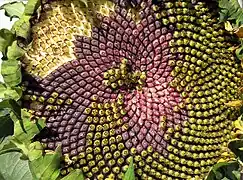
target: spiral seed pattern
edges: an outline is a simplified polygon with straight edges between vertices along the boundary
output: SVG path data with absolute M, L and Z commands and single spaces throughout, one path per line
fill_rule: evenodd
M 78 1 L 50 1 L 46 10 L 41 17 L 41 22 L 34 25 L 34 37 L 38 36 L 34 41 L 24 60 L 25 71 L 33 76 L 24 76 L 24 84 L 26 88 L 23 105 L 35 116 L 45 119 L 47 128 L 51 131 L 52 135 L 41 137 L 40 141 L 46 144 L 46 149 L 54 149 L 61 143 L 64 157 L 62 174 L 65 175 L 75 168 L 81 168 L 86 177 L 93 179 L 122 179 L 132 158 L 134 163 L 136 178 L 141 179 L 166 179 L 170 180 L 191 178 L 202 179 L 209 170 L 218 160 L 222 152 L 221 147 L 225 146 L 230 137 L 232 126 L 231 121 L 237 116 L 237 111 L 224 105 L 224 103 L 238 98 L 237 89 L 240 83 L 239 73 L 239 66 L 236 62 L 233 53 L 228 49 L 234 45 L 234 38 L 224 30 L 224 26 L 218 22 L 217 13 L 213 11 L 217 5 L 213 3 L 192 0 L 176 1 L 147 1 L 137 0 L 129 1 L 117 0 L 113 2 L 107 1 L 102 1 L 97 5 L 96 22 L 90 18 Z M 62 53 L 53 55 L 50 51 L 56 52 L 51 45 L 51 41 L 56 38 L 56 42 L 61 42 L 60 51 L 68 47 L 69 58 L 64 57 Z M 48 30 L 51 35 L 51 39 L 38 35 L 43 29 Z M 39 60 L 32 52 L 40 53 Z M 53 28 L 47 27 L 48 23 L 53 23 Z M 58 31 L 54 27 L 63 28 L 63 31 Z M 52 58 L 57 59 L 55 64 Z M 42 62 L 42 58 L 47 60 Z

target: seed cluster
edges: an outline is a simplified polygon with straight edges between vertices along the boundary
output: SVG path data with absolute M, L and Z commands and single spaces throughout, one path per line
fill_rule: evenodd
M 136 89 L 141 89 L 143 84 L 145 83 L 146 76 L 145 72 L 136 71 L 133 73 L 129 72 L 129 70 L 126 59 L 123 59 L 119 68 L 112 68 L 110 69 L 106 72 L 104 72 L 104 79 L 103 83 L 107 86 L 111 86 L 113 89 L 125 87 L 129 89 L 133 88 L 133 86 L 136 86 Z M 136 85 L 137 83 L 137 87 Z
M 225 106 L 224 103 L 238 98 L 237 91 L 240 81 L 238 74 L 239 66 L 229 48 L 234 44 L 232 36 L 225 31 L 223 25 L 218 23 L 217 12 L 213 12 L 212 4 L 201 1 L 154 1 L 150 0 L 146 1 L 135 0 L 130 2 L 121 0 L 103 2 L 97 9 L 97 22 L 90 23 L 86 20 L 85 10 L 75 1 L 53 1 L 48 4 L 52 9 L 43 13 L 48 20 L 41 21 L 35 28 L 40 30 L 34 32 L 34 37 L 38 36 L 40 42 L 45 42 L 48 46 L 52 44 L 43 36 L 37 35 L 51 24 L 66 30 L 70 27 L 81 30 L 71 33 L 64 31 L 66 36 L 72 35 L 70 46 L 73 58 L 69 59 L 61 53 L 58 57 L 63 59 L 62 63 L 56 64 L 54 69 L 45 62 L 38 61 L 37 56 L 28 56 L 23 60 L 26 65 L 25 71 L 38 77 L 23 76 L 26 88 L 23 104 L 33 115 L 46 119 L 46 126 L 53 133 L 45 137 L 41 137 L 40 141 L 46 144 L 46 149 L 54 149 L 61 143 L 64 158 L 62 174 L 66 176 L 73 168 L 81 168 L 87 178 L 96 179 L 122 179 L 132 158 L 134 163 L 136 177 L 140 179 L 202 179 L 209 170 L 218 160 L 229 138 L 232 127 L 231 121 L 236 117 L 236 110 Z M 51 56 L 50 51 L 35 45 L 26 53 L 39 52 L 39 59 Z M 28 68 L 37 61 L 42 66 L 50 67 L 50 71 L 45 71 L 45 77 Z M 54 12 L 63 17 L 72 15 L 67 25 L 61 23 L 59 16 L 58 21 L 53 21 Z M 50 29 L 49 33 L 55 33 L 55 29 Z M 48 63 L 54 63 L 53 59 L 48 59 Z M 76 22 L 73 16 L 81 21 Z M 138 6 L 140 11 L 134 12 Z M 51 51 L 56 50 L 50 46 Z

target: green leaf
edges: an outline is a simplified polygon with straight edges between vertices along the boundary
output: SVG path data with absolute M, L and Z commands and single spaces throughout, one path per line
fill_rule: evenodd
M 1 29 L 0 32 L 0 52 L 2 52 L 4 56 L 6 55 L 7 47 L 11 45 L 14 39 L 14 34 L 10 31 L 7 29 Z
M 19 149 L 21 149 L 25 156 L 28 156 L 29 152 L 29 146 L 33 137 L 40 132 L 40 130 L 44 127 L 44 123 L 43 121 L 33 122 L 35 121 L 30 121 L 30 114 L 24 110 L 22 108 L 21 110 L 21 116 L 19 117 L 17 116 L 13 113 L 11 113 L 11 117 L 14 122 L 14 134 L 11 140 Z
M 5 116 L 1 116 L 0 119 L 0 138 L 4 138 L 8 136 L 13 134 L 13 130 L 14 126 L 13 122 L 10 117 L 9 115 Z
M 243 18 L 242 20 L 243 15 L 243 11 L 239 4 L 238 0 L 219 0 L 219 7 L 221 8 L 220 13 L 220 19 L 221 21 L 230 20 L 234 21 L 235 25 L 236 23 L 238 27 L 239 26 L 242 25 L 239 23 L 243 22 Z
M 37 141 L 32 143 L 28 146 L 28 157 L 30 161 L 36 160 L 37 159 L 41 157 L 43 153 L 43 148 L 40 142 Z
M 17 147 L 17 148 L 21 149 L 26 158 L 29 156 L 27 155 L 31 155 L 30 159 L 34 159 L 35 156 L 36 158 L 36 154 L 30 154 L 29 151 L 30 146 L 32 138 L 37 134 L 38 134 L 43 127 L 44 127 L 44 123 L 43 121 L 39 121 L 35 122 L 34 121 L 30 121 L 30 114 L 24 110 L 22 108 L 21 111 L 21 116 L 19 117 L 15 115 L 17 114 L 11 113 L 11 117 L 14 122 L 14 134 L 11 140 Z
M 11 136 L 8 136 L 4 138 L 0 138 L 0 152 L 2 150 L 4 146 L 8 144 L 10 142 Z
M 0 10 L 3 9 L 5 10 L 5 15 L 9 17 L 10 17 L 11 21 L 13 17 L 15 17 L 20 18 L 20 17 L 23 13 L 25 9 L 25 6 L 23 2 L 13 2 L 5 4 L 0 7 Z
M 228 0 L 219 0 L 219 7 L 222 8 L 226 8 L 229 3 Z
M 10 152 L 8 153 L 7 153 L 0 155 L 0 179 L 3 180 L 33 180 L 32 175 L 27 161 L 21 159 L 19 158 L 23 155 L 21 153 L 17 152 Z
M 20 142 L 24 144 L 25 143 L 29 143 L 34 136 L 39 133 L 41 129 L 45 126 L 44 121 L 41 120 L 37 122 L 31 121 L 30 120 L 30 114 L 24 110 L 21 110 L 21 121 L 19 118 L 19 120 L 15 122 L 14 131 L 14 135 L 15 139 L 16 139 Z M 20 124 L 23 123 L 22 125 Z
M 55 152 L 51 154 L 47 154 L 37 159 L 30 162 L 29 161 L 31 171 L 33 176 L 33 180 L 56 180 L 60 173 L 60 165 L 61 153 L 61 149 L 59 146 Z
M 7 152 L 20 152 L 20 149 L 18 148 L 17 147 L 14 143 L 11 142 L 12 136 L 8 136 L 4 138 L 1 138 L 0 145 L 0 154 L 3 154 Z
M 81 170 L 80 169 L 76 169 L 74 170 L 66 176 L 61 179 L 62 180 L 77 180 L 75 179 L 80 180 L 85 180 L 85 178 Z
M 7 56 L 8 59 L 11 60 L 16 60 L 23 56 L 25 52 L 24 50 L 17 45 L 17 41 L 15 40 L 12 44 L 12 45 L 8 47 Z
M 237 180 L 237 177 L 231 172 L 236 171 L 239 169 L 239 164 L 235 161 L 231 161 L 233 162 L 220 162 L 215 165 L 211 168 L 211 170 L 206 178 L 206 180 L 222 180 L 223 178 L 227 178 L 231 180 Z
M 40 0 L 28 0 L 28 1 L 25 8 L 24 14 L 30 16 L 32 16 L 36 10 L 37 10 L 41 3 L 40 4 Z
M 17 101 L 21 98 L 22 94 L 22 89 L 19 87 L 14 87 L 12 88 L 8 86 L 8 88 L 5 84 L 1 83 L 0 84 L 0 99 L 12 99 L 16 101 Z
M 241 175 L 242 174 L 238 171 L 233 170 L 232 173 L 236 178 L 236 179 L 240 179 Z
M 229 149 L 238 157 L 239 157 L 242 162 L 243 160 L 243 151 L 239 148 L 242 148 L 243 146 L 243 139 L 238 139 L 236 140 L 231 140 L 228 144 Z
M 135 180 L 135 175 L 134 171 L 133 158 L 132 158 L 129 165 L 128 169 L 125 174 L 123 180 Z
M 4 94 L 4 99 L 12 99 L 16 101 L 18 101 L 22 96 L 22 89 L 19 87 L 15 87 L 11 88 L 9 86 Z
M 7 89 L 6 85 L 2 83 L 0 83 L 0 99 L 3 99 L 5 97 L 5 93 Z
M 30 21 L 29 23 L 31 16 L 27 15 L 22 15 L 20 19 L 13 24 L 15 25 L 13 25 L 11 30 L 15 35 L 16 33 L 16 36 L 22 37 L 26 39 L 27 39 L 30 33 Z
M 7 115 L 8 114 L 12 111 L 17 118 L 21 118 L 21 108 L 17 102 L 11 99 L 7 99 L 0 102 L 0 110 L 2 110 L 6 111 Z
M 225 29 L 228 31 L 233 31 L 233 28 L 230 22 L 228 21 L 226 21 L 225 24 Z
M 11 61 L 7 60 L 9 61 L 4 61 L 2 62 L 2 66 L 1 73 L 3 77 L 5 83 L 11 87 L 15 86 L 19 84 L 20 84 L 21 80 L 22 80 L 21 69 L 20 63 L 17 61 Z

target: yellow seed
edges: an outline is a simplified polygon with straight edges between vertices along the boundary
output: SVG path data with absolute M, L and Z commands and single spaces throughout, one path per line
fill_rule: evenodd
M 127 64 L 128 60 L 125 58 L 121 60 L 122 65 L 123 64 Z
M 125 147 L 123 143 L 119 143 L 118 146 L 119 151 L 120 150 L 124 149 L 124 147 Z
M 119 111 L 117 107 L 113 107 L 112 111 L 115 113 L 119 113 L 117 112 Z
M 123 86 L 124 85 L 124 81 L 122 80 L 118 80 L 118 84 L 119 86 Z
M 121 115 L 120 113 L 115 113 L 114 116 L 115 119 L 119 119 Z
M 88 114 L 86 115 L 90 114 L 91 110 L 91 108 L 87 108 L 84 110 L 84 114 Z
M 101 124 L 105 123 L 106 119 L 105 117 L 100 117 L 100 124 Z
M 92 102 L 91 105 L 92 108 L 97 108 L 97 103 L 96 102 Z
M 141 86 L 142 85 L 146 82 L 142 79 L 139 79 L 138 82 Z
M 64 101 L 61 99 L 57 99 L 56 103 L 57 101 L 57 104 L 61 105 Z
M 111 102 L 111 106 L 112 108 L 117 107 L 117 103 L 115 102 Z
M 124 109 L 121 109 L 120 112 L 122 116 L 123 114 L 123 116 L 128 112 Z
M 112 83 L 111 86 L 114 90 L 115 89 L 117 88 L 117 83 Z
M 104 78 L 107 79 L 110 77 L 110 74 L 107 72 L 104 73 Z
M 106 110 L 105 111 L 106 116 L 110 115 L 111 113 L 112 112 L 108 109 Z
M 90 98 L 94 101 L 96 101 L 98 98 L 98 96 L 96 95 L 94 95 Z
M 111 84 L 112 83 L 108 80 L 104 80 L 103 83 L 105 86 L 110 86 Z
M 47 104 L 46 109 L 49 111 L 53 109 L 53 106 L 49 105 L 48 106 Z
M 104 179 L 104 175 L 103 174 L 99 174 L 97 177 L 98 180 L 103 180 Z
M 92 123 L 93 119 L 93 118 L 89 116 L 88 118 L 87 116 L 87 121 L 88 123 Z M 91 125 L 91 127 L 92 127 L 92 126 Z
M 109 69 L 108 72 L 110 75 L 114 75 L 115 74 L 115 70 L 113 69 Z
M 124 131 L 128 130 L 129 126 L 127 123 L 123 125 L 122 128 Z
M 113 120 L 113 117 L 109 115 L 107 117 L 107 121 L 110 122 Z
M 103 105 L 100 103 L 99 102 L 98 107 L 99 109 L 103 109 Z
M 72 104 L 72 99 L 67 99 L 66 102 L 66 104 L 70 104 L 68 105 Z
M 98 166 L 101 167 L 105 165 L 105 164 L 104 160 L 102 160 L 98 162 Z
M 123 105 L 124 103 L 123 99 L 118 99 L 117 102 L 119 105 Z
M 103 170 L 103 174 L 104 172 L 105 174 L 109 172 L 109 168 L 107 167 L 106 166 Z
M 123 76 L 127 74 L 127 72 L 126 68 L 125 70 L 126 66 L 125 67 L 121 66 L 121 74 L 124 80 L 126 77 Z
M 98 110 L 97 109 L 93 109 L 91 113 L 94 117 L 95 116 L 98 114 Z
M 53 106 L 53 109 L 54 111 L 58 109 L 58 107 L 57 106 Z
M 109 109 L 110 107 L 110 103 L 105 103 L 104 106 L 105 109 Z
M 45 100 L 45 98 L 41 96 L 41 97 L 38 98 L 39 103 L 40 102 L 44 102 Z
M 132 154 L 134 154 L 132 155 L 136 154 L 136 147 L 135 149 L 134 147 L 130 149 L 131 153 Z
M 57 98 L 58 97 L 58 93 L 56 92 L 54 92 L 50 95 L 54 98 Z
M 34 101 L 38 98 L 34 95 L 33 95 L 29 97 L 31 98 L 30 99 L 33 101 Z
M 99 115 L 102 116 L 106 113 L 105 112 L 104 110 L 99 110 Z
M 116 80 L 115 76 L 110 76 L 109 81 L 111 82 L 115 82 L 117 79 Z

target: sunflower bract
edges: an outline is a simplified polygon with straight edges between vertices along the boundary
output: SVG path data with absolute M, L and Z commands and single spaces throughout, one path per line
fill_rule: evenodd
M 135 174 L 138 179 L 165 179 L 170 180 L 195 178 L 202 179 L 209 170 L 218 160 L 222 152 L 221 148 L 225 146 L 230 137 L 232 122 L 236 117 L 236 110 L 225 105 L 225 103 L 238 98 L 237 89 L 240 83 L 239 73 L 239 66 L 236 62 L 233 52 L 228 49 L 235 44 L 233 36 L 225 31 L 223 24 L 219 23 L 216 3 L 204 1 L 144 1 L 140 0 L 128 1 L 98 1 L 89 9 L 79 1 L 62 0 L 58 1 L 48 1 L 43 7 L 39 22 L 33 25 L 33 41 L 22 61 L 26 74 L 23 78 L 26 89 L 24 96 L 23 106 L 36 117 L 45 119 L 47 128 L 51 134 L 40 136 L 39 140 L 46 145 L 46 149 L 55 149 L 60 143 L 64 159 L 62 172 L 64 176 L 75 168 L 81 169 L 86 177 L 93 179 L 121 179 L 126 171 L 132 158 L 135 170 Z

